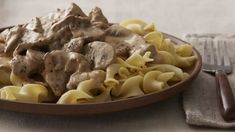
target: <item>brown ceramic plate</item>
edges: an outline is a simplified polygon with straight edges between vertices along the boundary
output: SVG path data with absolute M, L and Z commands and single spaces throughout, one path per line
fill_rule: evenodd
M 179 82 L 159 92 L 155 92 L 148 94 L 142 96 L 125 99 L 107 102 L 101 103 L 91 103 L 87 104 L 69 105 L 63 104 L 57 105 L 59 104 L 43 103 L 29 103 L 3 100 L 0 99 L 0 109 L 21 112 L 34 113 L 43 114 L 64 115 L 87 115 L 104 113 L 111 112 L 119 111 L 134 108 L 139 107 L 160 101 L 168 98 L 174 95 L 178 94 L 187 88 L 187 87 L 197 76 L 200 71 L 202 63 L 201 57 L 196 49 L 193 49 L 193 53 L 197 58 L 195 65 L 186 70 L 190 75 L 187 79 Z M 171 40 L 177 44 L 182 43 L 187 43 L 171 35 L 164 33 L 164 36 L 171 39 Z M 0 33 L 3 29 L 7 29 L 3 27 L 0 31 Z

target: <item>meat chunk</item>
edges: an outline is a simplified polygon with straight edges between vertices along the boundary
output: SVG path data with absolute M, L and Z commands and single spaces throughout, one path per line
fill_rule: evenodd
M 32 20 L 30 23 L 26 24 L 26 29 L 34 31 L 39 33 L 43 33 L 43 28 L 42 27 L 41 20 L 37 17 L 36 17 L 33 19 Z
M 89 42 L 97 40 L 102 40 L 103 37 L 105 32 L 101 29 L 97 27 L 92 25 L 89 18 L 87 17 L 67 16 L 69 17 L 64 18 L 52 25 L 51 29 L 52 33 L 51 31 L 52 34 L 56 32 L 62 27 L 68 26 L 70 29 L 73 35 L 73 38 L 81 37 L 85 37 L 91 41 Z
M 37 16 L 36 18 L 32 19 L 30 23 L 29 21 L 29 23 L 22 26 L 23 30 L 24 28 L 24 32 L 22 32 L 21 42 L 22 41 L 24 43 L 36 43 L 44 39 L 44 33 L 43 35 L 44 29 L 43 30 L 42 25 L 40 20 Z
M 129 56 L 129 53 L 130 49 L 129 44 L 125 42 L 126 39 L 133 34 L 131 31 L 127 30 L 124 28 L 114 24 L 115 25 L 110 26 L 105 32 L 106 35 L 104 41 L 110 43 L 114 48 L 118 57 L 123 57 L 125 58 Z M 119 56 L 120 54 L 121 56 Z
M 92 9 L 91 13 L 90 11 L 91 22 L 93 23 L 97 22 L 101 22 L 105 24 L 108 24 L 108 20 L 106 18 L 103 14 L 100 8 L 98 7 L 94 7 L 96 8 Z
M 96 7 L 93 9 L 92 10 L 89 15 L 89 17 L 92 19 L 90 20 L 92 24 L 100 28 L 105 29 L 109 26 L 108 20 L 106 18 L 103 14 L 100 8 Z
M 64 45 L 64 50 L 68 52 L 73 52 L 82 53 L 83 45 L 84 47 L 85 42 L 84 38 L 78 37 L 80 38 L 75 38 L 70 40 L 70 42 L 68 42 L 68 43 Z
M 5 32 L 7 32 L 5 43 L 6 43 L 5 52 L 4 50 L 5 54 L 7 54 L 9 56 L 11 56 L 13 52 L 19 43 L 20 40 L 23 34 L 23 28 L 20 26 L 16 26 L 12 28 L 4 31 Z
M 70 28 L 72 32 L 74 38 L 79 37 L 87 38 L 85 39 L 90 42 L 94 41 L 103 40 L 104 34 L 105 36 L 105 31 L 102 29 L 91 24 L 93 23 L 90 22 L 90 18 L 75 17 L 74 21 L 71 25 L 70 23 Z
M 51 26 L 51 30 L 54 32 L 55 32 L 62 28 L 63 27 L 71 25 L 76 21 L 79 22 L 81 22 L 77 20 L 80 19 L 74 16 L 68 16 L 64 18 L 59 20 L 59 21 L 55 23 Z M 76 23 L 77 25 L 81 23 Z
M 85 72 L 90 70 L 90 66 L 88 62 L 83 55 L 73 52 L 68 52 L 70 53 L 60 50 L 55 50 L 45 55 L 44 60 L 45 58 L 44 63 L 45 68 L 44 73 L 44 78 L 47 84 L 48 84 L 55 96 L 60 96 L 64 93 L 66 89 L 66 85 L 69 80 L 70 75 L 76 71 L 81 71 Z
M 103 70 L 109 65 L 113 62 L 116 57 L 116 55 L 113 47 L 109 44 L 105 42 L 95 41 L 90 43 L 85 47 L 84 52 L 86 57 L 90 63 L 93 67 L 91 68 L 96 69 L 103 69 Z
M 126 43 L 130 49 L 130 54 L 132 54 L 138 50 L 139 50 L 145 47 L 146 46 L 146 42 L 145 42 L 144 38 L 126 29 L 118 25 L 113 25 L 109 27 L 106 31 L 107 38 L 106 36 L 105 40 L 108 41 L 113 41 L 115 43 L 126 42 Z
M 32 49 L 32 48 L 34 45 L 30 43 L 22 43 L 18 45 L 13 53 L 13 56 L 20 55 L 24 56 L 24 54 L 25 56 L 28 49 Z
M 5 43 L 1 43 L 0 41 L 0 55 L 3 56 L 4 54 L 5 47 Z
M 25 56 L 21 55 L 15 55 L 11 62 L 11 65 L 13 73 L 19 77 L 25 80 L 30 81 L 30 80 L 32 81 L 36 78 L 33 78 L 33 75 L 38 74 L 36 75 L 40 75 L 44 68 L 43 61 L 43 56 L 44 54 L 42 52 L 29 49 L 27 51 Z M 34 80 L 37 81 L 39 80 Z
M 126 41 L 116 40 L 117 39 L 111 36 L 106 36 L 105 38 L 105 42 L 109 43 L 115 50 L 116 56 L 121 58 L 125 60 L 126 59 L 130 56 L 129 52 L 130 50 L 130 46 L 129 48 L 128 43 L 124 42 Z
M 127 40 L 129 36 L 133 35 L 133 33 L 131 31 L 127 30 L 124 28 L 117 25 L 113 25 L 111 26 L 107 29 L 105 33 L 106 35 L 104 41 L 110 44 L 114 47 L 117 57 L 120 57 L 124 59 L 128 58 L 130 55 L 131 48 L 130 47 L 129 43 L 125 42 L 125 40 Z
M 57 32 L 45 38 L 39 39 L 35 39 L 29 34 L 28 33 L 28 37 L 25 33 L 22 39 L 23 40 L 27 39 L 27 41 L 25 41 L 19 44 L 18 45 L 15 49 L 13 53 L 13 56 L 18 55 L 25 55 L 26 51 L 29 49 L 31 49 L 39 51 L 44 52 L 44 53 L 49 52 L 53 50 L 59 50 L 63 48 L 64 44 L 65 44 L 71 40 L 72 34 L 69 28 L 67 27 L 63 27 L 65 28 L 62 28 Z M 28 41 L 31 40 L 33 41 Z
M 65 10 L 65 16 L 74 15 L 75 16 L 79 16 L 86 17 L 86 14 L 82 11 L 80 7 L 74 3 L 71 3 L 69 7 Z
M 63 45 L 70 41 L 71 37 L 72 39 L 72 34 L 70 29 L 68 26 L 64 26 L 66 27 L 63 27 L 55 33 L 51 34 L 49 37 L 44 40 L 44 44 L 43 41 L 40 42 L 36 45 L 40 47 L 45 47 L 45 45 L 49 45 L 48 46 L 49 51 L 55 50 L 59 50 L 63 48 L 61 47 L 65 46 Z
M 67 89 L 76 89 L 76 88 L 80 82 L 90 79 L 93 79 L 97 81 L 98 82 L 103 83 L 103 82 L 105 78 L 106 73 L 102 70 L 92 70 L 94 71 L 86 72 L 82 72 L 81 74 L 81 71 L 78 71 L 71 75 L 69 82 L 67 84 Z
M 47 35 L 51 30 L 52 25 L 56 24 L 57 23 L 59 22 L 57 21 L 62 21 L 66 19 L 67 19 L 67 17 L 71 16 L 75 16 L 86 17 L 85 12 L 84 14 L 82 10 L 81 10 L 79 6 L 73 3 L 71 3 L 71 4 L 68 8 L 64 10 L 58 9 L 54 12 L 50 13 L 46 16 L 38 18 L 41 20 L 42 27 L 44 30 L 44 36 L 49 36 Z M 63 25 L 63 27 L 65 26 L 69 26 L 67 25 Z M 59 30 L 58 28 L 57 30 Z
M 143 37 L 139 36 L 140 35 L 135 34 L 128 30 L 124 28 L 117 25 L 112 25 L 106 30 L 106 34 L 105 41 L 109 43 L 114 47 L 117 54 L 117 56 L 124 58 L 127 57 L 135 52 L 139 53 L 143 56 L 145 52 L 150 51 L 151 53 L 151 57 L 154 58 L 155 61 L 158 61 L 156 48 L 152 45 L 146 43 Z
M 36 43 L 44 39 L 44 37 L 42 33 L 39 33 L 32 30 L 25 29 L 23 33 L 22 32 L 21 42 L 26 43 Z
M 109 36 L 118 37 L 122 39 L 122 40 L 129 37 L 134 35 L 134 33 L 127 29 L 116 24 L 111 25 L 107 30 L 106 28 L 106 35 Z

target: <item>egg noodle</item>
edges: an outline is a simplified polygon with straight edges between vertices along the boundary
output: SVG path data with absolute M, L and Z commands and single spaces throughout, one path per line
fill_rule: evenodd
M 188 73 L 184 72 L 182 68 L 191 67 L 197 58 L 193 54 L 192 46 L 188 44 L 183 44 L 175 45 L 169 38 L 165 38 L 162 33 L 157 30 L 154 24 L 148 24 L 140 20 L 128 20 L 120 23 L 119 25 L 143 37 L 148 44 L 152 44 L 157 50 L 162 63 L 160 64 L 150 64 L 155 60 L 149 56 L 151 56 L 151 52 L 147 51 L 143 56 L 138 53 L 134 53 L 125 60 L 121 58 L 117 57 L 114 63 L 113 63 L 106 68 L 106 71 L 100 70 L 104 76 L 103 83 L 97 83 L 97 81 L 93 79 L 86 80 L 79 83 L 76 89 L 69 90 L 62 95 L 57 102 L 57 104 L 75 104 L 95 102 L 105 102 L 115 100 L 139 96 L 154 92 L 158 92 L 169 87 L 169 85 L 183 80 L 189 76 Z M 40 84 L 24 84 L 20 78 L 18 78 L 12 73 L 2 70 L 0 77 L 0 82 L 7 85 L 0 89 L 0 98 L 3 99 L 16 101 L 37 102 L 44 102 L 50 99 L 49 93 L 46 87 Z

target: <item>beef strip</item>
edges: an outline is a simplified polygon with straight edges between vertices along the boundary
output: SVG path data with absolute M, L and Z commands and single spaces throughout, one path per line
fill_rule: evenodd
M 0 41 L 0 56 L 4 55 L 5 45 L 5 43 L 1 43 Z
M 135 52 L 139 53 L 142 55 L 146 54 L 145 53 L 145 52 L 150 51 L 151 53 L 151 57 L 154 58 L 155 62 L 158 62 L 157 52 L 156 48 L 152 45 L 145 42 L 144 38 L 118 25 L 111 25 L 106 31 L 105 41 L 109 43 L 114 47 L 118 57 L 124 58 L 124 59 L 128 57 Z
M 36 17 L 33 19 L 32 20 L 30 23 L 26 24 L 26 28 L 29 30 L 31 30 L 39 33 L 43 33 L 44 30 L 43 29 L 40 18 Z
M 22 33 L 21 41 L 24 43 L 36 43 L 44 39 L 43 33 L 44 29 L 42 27 L 41 20 L 37 17 L 33 19 L 32 19 L 30 23 L 29 21 L 29 23 L 22 26 L 22 28 L 24 29 L 24 33 L 23 31 Z
M 76 19 L 80 19 L 75 16 L 68 16 L 64 18 L 59 20 L 59 21 L 55 23 L 51 26 L 51 30 L 54 32 L 58 31 L 60 29 L 65 26 L 68 26 L 76 21 L 75 19 Z M 78 20 L 77 20 L 77 22 L 80 22 Z M 75 23 L 77 24 L 79 23 L 77 23 Z
M 72 36 L 72 34 L 69 26 L 68 23 L 73 23 L 70 18 L 75 17 L 70 15 L 82 16 L 84 17 L 86 16 L 76 4 L 72 3 L 66 10 L 62 11 L 59 10 L 53 14 L 58 16 L 56 17 L 50 18 L 50 16 L 38 18 L 39 17 L 34 18 L 32 21 L 27 24 L 24 25 L 20 28 L 25 29 L 21 32 L 20 33 L 17 29 L 18 33 L 17 34 L 23 43 L 31 43 L 34 48 L 36 44 L 36 47 L 41 47 L 43 48 L 48 47 L 50 51 L 52 50 L 61 49 L 65 43 L 69 42 Z M 17 46 L 17 45 L 13 47 L 15 48 L 11 48 L 9 49 L 14 50 L 10 52 L 12 53 Z M 57 27 L 56 30 L 50 30 L 53 29 L 53 27 Z M 47 45 L 49 46 L 44 46 Z M 10 48 L 5 48 L 8 49 Z
M 78 16 L 86 17 L 86 14 L 82 11 L 80 7 L 74 3 L 71 3 L 69 7 L 65 10 L 65 16 L 71 15 Z
M 130 49 L 131 51 L 129 44 L 125 42 L 125 39 L 129 38 L 127 37 L 133 34 L 131 31 L 127 30 L 126 29 L 121 27 L 117 25 L 113 25 L 109 27 L 105 32 L 105 37 L 104 41 L 110 44 L 114 47 L 117 57 L 120 57 L 124 59 L 128 58 L 130 55 Z
M 19 42 L 21 37 L 22 37 L 23 28 L 20 26 L 16 26 L 12 28 L 4 31 L 5 32 L 7 32 L 6 41 L 5 39 L 6 46 L 4 51 L 7 56 L 12 56 L 13 51 L 14 51 L 17 46 Z
M 60 50 L 55 50 L 45 55 L 44 59 L 44 63 L 45 69 L 43 75 L 44 73 L 44 78 L 46 82 L 47 82 L 54 94 L 54 95 L 58 97 L 62 95 L 66 90 L 66 85 L 69 80 L 70 75 L 76 71 L 81 71 L 85 72 L 90 70 L 90 66 L 88 62 L 83 55 L 73 52 L 68 52 L 70 53 Z
M 130 47 L 127 45 L 129 44 L 124 41 L 117 40 L 115 37 L 110 36 L 106 36 L 105 38 L 105 42 L 109 43 L 115 50 L 116 56 L 121 58 L 125 60 L 126 59 L 130 56 L 129 50 L 130 52 Z
M 63 27 L 57 32 L 53 34 L 50 35 L 52 36 L 48 36 L 48 38 L 39 39 L 35 41 L 31 42 L 27 42 L 18 44 L 18 45 L 15 50 L 13 54 L 13 56 L 18 55 L 16 54 L 24 55 L 26 53 L 27 49 L 32 49 L 40 51 L 45 53 L 53 50 L 62 49 L 65 43 L 69 42 L 72 36 L 71 32 L 69 28 L 70 27 Z M 29 37 L 33 37 L 31 36 L 29 35 Z M 25 34 L 24 37 L 26 37 Z
M 116 57 L 115 51 L 113 47 L 109 44 L 105 42 L 95 41 L 86 45 L 86 47 L 84 49 L 84 53 L 86 57 L 90 63 L 91 65 L 92 63 L 92 69 L 100 69 L 105 70 L 107 66 L 111 64 L 114 60 Z
M 99 40 L 103 40 L 103 38 L 105 34 L 104 30 L 91 24 L 90 19 L 91 18 L 85 17 L 87 18 L 81 17 L 76 17 L 75 22 L 72 24 L 70 24 L 70 28 L 74 38 L 79 37 L 87 38 L 85 39 L 90 42 Z
M 57 11 L 50 13 L 46 16 L 42 17 L 40 17 L 41 23 L 44 30 L 44 36 L 48 36 L 48 33 L 50 33 L 52 25 L 53 25 L 59 21 L 60 21 L 68 17 L 69 16 L 77 16 L 86 17 L 85 13 L 83 13 L 83 12 L 80 8 L 80 7 L 73 3 L 71 3 L 69 7 L 66 9 L 65 10 L 57 9 Z
M 61 47 L 65 46 L 63 45 L 70 41 L 71 37 L 72 39 L 72 34 L 70 28 L 67 26 L 65 26 L 60 29 L 60 30 L 53 34 L 51 34 L 51 36 L 47 39 L 44 41 L 48 41 L 48 45 L 49 51 L 55 50 L 59 50 L 63 48 Z M 42 46 L 45 45 L 45 44 L 41 42 Z
M 68 52 L 73 52 L 82 53 L 83 47 L 85 43 L 85 42 L 84 38 L 78 37 L 80 38 L 75 38 L 70 40 L 70 42 L 68 42 L 68 43 L 64 45 L 63 49 Z
M 42 52 L 29 49 L 29 50 L 26 51 L 26 55 L 25 56 L 21 55 L 15 55 L 11 62 L 11 65 L 13 73 L 19 77 L 27 81 L 30 81 L 35 79 L 33 77 L 33 75 L 40 75 L 44 68 L 43 61 L 43 56 L 44 54 Z M 34 81 L 43 81 L 41 80 L 36 80 Z
M 104 30 L 101 29 L 97 27 L 92 25 L 89 18 L 88 17 L 72 16 L 68 16 L 53 24 L 51 28 L 51 32 L 52 34 L 62 27 L 67 26 L 69 27 L 73 35 L 73 38 L 81 37 L 85 37 L 91 41 L 89 42 L 97 40 L 102 40 L 102 39 L 104 35 Z
M 97 27 L 102 28 L 100 29 L 105 29 L 109 27 L 109 25 L 108 21 L 104 15 L 103 14 L 100 8 L 96 7 L 93 9 L 92 10 L 89 15 L 90 19 L 91 18 L 90 22 L 91 20 L 91 23 Z

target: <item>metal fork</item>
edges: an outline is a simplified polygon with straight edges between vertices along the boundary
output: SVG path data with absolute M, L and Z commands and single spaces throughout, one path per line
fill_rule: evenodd
M 204 38 L 202 42 L 203 50 L 202 55 L 203 65 L 202 67 L 203 71 L 208 72 L 214 74 L 216 79 L 216 83 L 217 95 L 221 114 L 224 119 L 224 120 L 229 121 L 235 119 L 235 102 L 233 94 L 228 80 L 227 75 L 228 74 L 232 73 L 232 67 L 228 54 L 227 45 L 227 41 L 223 40 L 217 40 L 217 41 L 211 38 Z

